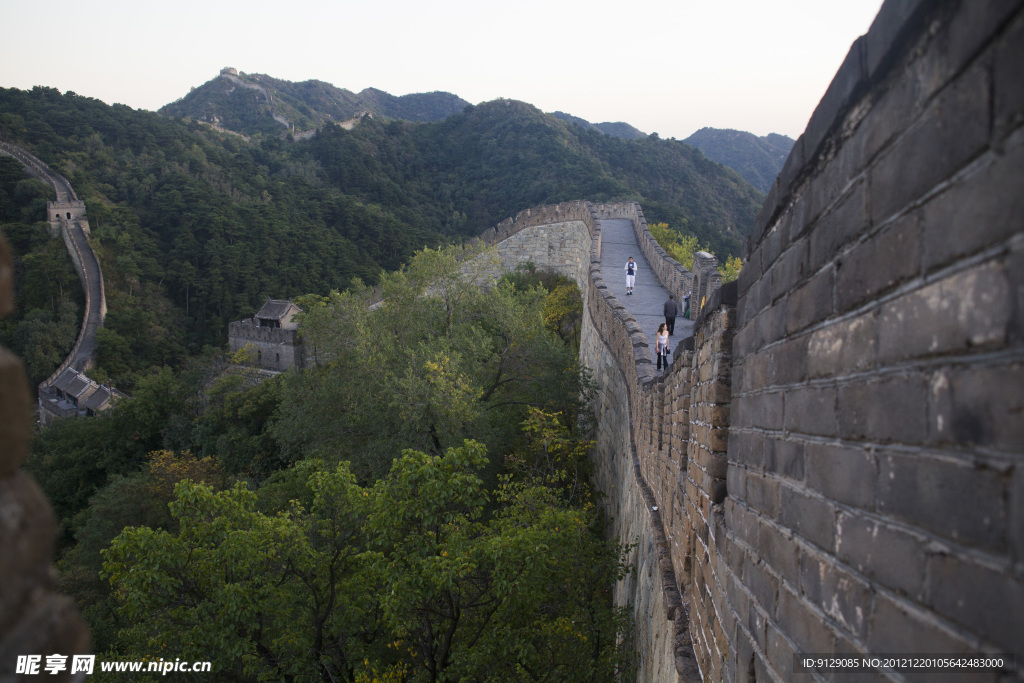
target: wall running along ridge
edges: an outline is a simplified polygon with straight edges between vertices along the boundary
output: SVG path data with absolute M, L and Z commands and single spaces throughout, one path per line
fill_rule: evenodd
M 769 194 L 746 246 L 740 281 L 716 289 L 709 276 L 690 352 L 678 354 L 667 377 L 653 377 L 647 340 L 592 267 L 585 285 L 586 309 L 580 355 L 600 383 L 597 476 L 618 536 L 639 543 L 631 558 L 635 571 L 616 590 L 616 601 L 634 606 L 642 680 L 826 680 L 827 674 L 795 672 L 795 653 L 1007 653 L 1024 654 L 1024 343 L 1024 230 L 1024 82 L 1024 13 L 1021 2 L 889 2 L 853 47 Z M 640 244 L 658 277 L 676 294 L 685 277 L 652 246 L 638 205 L 590 206 L 591 262 L 600 258 L 598 215 L 634 218 Z M 523 216 L 494 230 L 497 239 L 512 237 Z M 556 239 L 557 229 L 537 226 L 535 239 Z M 901 680 L 876 671 L 857 680 Z M 562 206 L 531 210 L 530 216 L 569 210 Z M 1000 680 L 1024 678 L 1020 666 Z

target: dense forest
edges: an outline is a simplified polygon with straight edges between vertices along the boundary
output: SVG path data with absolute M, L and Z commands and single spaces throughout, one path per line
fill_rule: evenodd
M 774 133 L 759 137 L 747 132 L 728 129 L 703 128 L 683 141 L 701 150 L 708 158 L 734 169 L 754 187 L 765 193 L 769 191 L 795 143 L 793 139 L 787 136 Z
M 434 124 L 364 118 L 352 131 L 330 124 L 308 141 L 274 137 L 250 142 L 194 122 L 182 121 L 45 88 L 0 90 L 0 136 L 25 147 L 68 178 L 87 205 L 94 245 L 103 267 L 110 311 L 99 344 L 99 374 L 130 390 L 140 376 L 165 365 L 176 367 L 208 345 L 223 347 L 228 322 L 250 314 L 268 297 L 283 298 L 345 289 L 357 278 L 374 285 L 382 272 L 396 269 L 418 248 L 461 242 L 525 208 L 574 199 L 641 201 L 649 220 L 666 222 L 723 256 L 735 254 L 757 211 L 759 194 L 740 178 L 681 142 L 652 138 L 625 140 L 562 122 L 522 102 L 501 100 L 473 107 Z M 36 216 L 19 214 L 18 227 L 4 228 L 7 233 L 25 233 Z M 43 248 L 38 239 L 23 248 Z
M 295 82 L 274 78 L 268 75 L 239 72 L 220 75 L 193 89 L 186 96 L 161 108 L 158 113 L 175 118 L 201 121 L 247 136 L 279 136 L 286 131 L 303 132 L 312 130 L 332 122 L 341 122 L 366 114 L 387 118 L 419 122 L 439 121 L 462 110 L 469 103 L 453 94 L 442 92 L 420 93 L 396 96 L 371 87 L 357 93 L 317 80 Z
M 724 254 L 733 253 L 756 212 L 758 194 L 737 176 L 682 143 L 649 137 L 628 141 L 558 120 L 520 102 L 501 100 L 466 109 L 436 124 L 366 118 L 351 130 L 329 124 L 307 141 L 272 136 L 251 141 L 198 124 L 40 88 L 0 91 L 0 136 L 31 151 L 68 178 L 87 206 L 94 247 L 103 267 L 109 312 L 97 339 L 97 367 L 89 373 L 132 394 L 95 418 L 59 420 L 37 434 L 26 466 L 43 486 L 61 522 L 58 564 L 62 589 L 75 597 L 90 626 L 98 653 L 117 660 L 151 657 L 215 660 L 214 680 L 424 681 L 429 680 L 628 680 L 633 667 L 632 626 L 610 599 L 631 539 L 608 540 L 589 477 L 592 382 L 577 360 L 582 307 L 576 284 L 526 267 L 487 291 L 468 285 L 461 272 L 472 236 L 524 208 L 573 199 L 642 201 L 645 212 Z M 50 238 L 43 210 L 51 190 L 0 156 L 0 227 L 15 256 L 18 314 L 0 324 L 0 340 L 23 356 L 34 381 L 48 375 L 74 340 L 82 304 L 77 278 L 61 242 Z M 264 379 L 224 352 L 227 322 L 248 315 L 268 296 L 298 300 L 312 367 Z

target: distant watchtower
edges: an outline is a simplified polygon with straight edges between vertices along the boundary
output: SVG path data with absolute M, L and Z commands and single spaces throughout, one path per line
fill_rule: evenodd
M 88 226 L 84 201 L 74 199 L 66 201 L 47 201 L 47 217 L 50 225 L 51 233 L 56 237 L 59 233 L 61 221 L 80 222 L 86 235 L 91 234 Z
M 297 324 L 293 317 L 302 310 L 291 301 L 268 299 L 253 318 L 229 323 L 229 348 L 233 354 L 250 344 L 257 350 L 256 364 L 262 369 L 279 372 L 292 368 L 304 368 L 304 349 L 297 336 Z
M 239 73 L 237 68 L 229 67 L 223 67 L 220 72 L 221 75 L 225 75 L 238 76 Z

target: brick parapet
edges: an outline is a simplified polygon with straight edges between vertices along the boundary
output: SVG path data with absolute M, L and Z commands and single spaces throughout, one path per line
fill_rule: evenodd
M 857 42 L 773 188 L 746 247 L 746 261 L 739 280 L 724 545 L 736 628 L 732 636 L 731 666 L 735 672 L 758 671 L 758 679 L 791 680 L 793 652 L 1017 652 L 1024 641 L 1024 620 L 995 605 L 1024 602 L 1024 474 L 1022 470 L 1024 383 L 1019 265 L 1024 251 L 1019 225 L 1024 177 L 1024 86 L 1011 74 L 1024 46 L 1024 11 L 1020 2 L 987 4 L 951 1 L 934 3 L 886 3 L 868 35 Z M 1020 668 L 1006 676 L 1024 678 Z

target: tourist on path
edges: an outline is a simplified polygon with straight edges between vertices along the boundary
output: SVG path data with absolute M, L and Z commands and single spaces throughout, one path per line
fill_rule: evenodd
M 669 336 L 674 335 L 674 328 L 675 320 L 679 312 L 679 308 L 678 303 L 674 300 L 674 296 L 670 294 L 668 299 L 663 306 L 663 312 L 665 319 L 665 324 L 667 328 Z
M 626 286 L 627 288 L 626 295 L 631 295 L 633 289 L 637 267 L 637 265 L 634 261 L 633 257 L 630 257 L 625 267 L 626 275 Z
M 690 317 L 690 302 L 691 298 L 692 290 L 689 290 L 684 296 L 684 305 L 685 309 L 682 317 L 689 319 Z
M 663 363 L 667 374 L 669 361 L 668 359 L 670 350 L 669 345 L 669 334 L 666 323 L 662 323 L 658 328 L 656 340 L 657 370 L 661 370 Z

